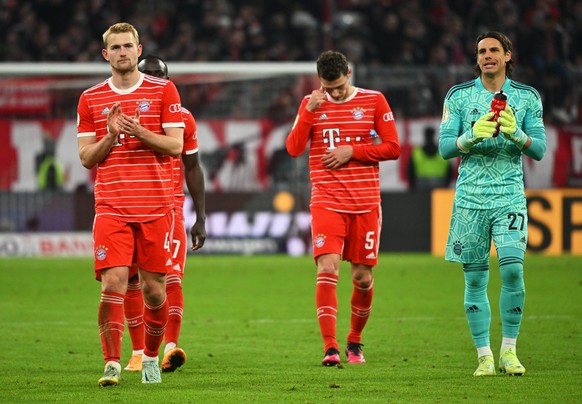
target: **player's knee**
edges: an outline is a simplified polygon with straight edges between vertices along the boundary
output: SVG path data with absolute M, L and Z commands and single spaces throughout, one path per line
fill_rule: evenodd
M 518 263 L 509 264 L 500 266 L 500 274 L 501 280 L 503 285 L 519 285 L 523 283 L 523 265 Z
M 165 290 L 157 288 L 143 288 L 143 294 L 144 302 L 151 306 L 158 306 L 163 303 L 166 298 L 166 294 Z
M 318 273 L 326 273 L 331 274 L 338 275 L 339 273 L 340 262 L 339 255 L 331 254 L 325 254 L 317 257 L 317 267 Z
M 473 271 L 469 272 L 465 272 L 465 287 L 473 289 L 486 288 L 488 283 L 489 275 L 489 271 Z
M 373 276 L 372 271 L 370 267 L 364 266 L 366 267 L 357 267 L 352 270 L 352 280 L 353 284 L 362 289 L 367 289 L 371 287 L 373 283 Z
M 369 275 L 362 275 L 364 276 L 358 278 L 354 277 L 353 280 L 354 285 L 361 289 L 369 289 L 373 284 L 373 278 L 370 273 Z

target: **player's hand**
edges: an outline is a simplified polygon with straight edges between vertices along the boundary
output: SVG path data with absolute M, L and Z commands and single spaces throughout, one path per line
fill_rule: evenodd
M 121 132 L 127 135 L 132 136 L 139 138 L 143 128 L 140 123 L 140 116 L 139 109 L 136 109 L 136 114 L 132 117 L 125 114 L 121 114 L 118 121 L 118 125 Z
M 494 112 L 488 112 L 477 120 L 471 129 L 467 131 L 457 139 L 457 147 L 463 152 L 467 153 L 474 145 L 479 143 L 488 138 L 492 138 L 496 131 L 497 123 L 489 120 L 494 116 Z
M 205 222 L 197 220 L 194 224 L 191 229 L 192 247 L 191 246 L 192 251 L 198 250 L 198 249 L 202 248 L 205 242 L 206 236 Z
M 325 102 L 326 102 L 326 95 L 322 88 L 320 88 L 313 91 L 309 100 L 306 106 L 306 109 L 311 112 L 313 112 L 317 109 Z
M 514 113 L 508 105 L 505 110 L 501 111 L 499 121 L 500 127 L 500 131 L 503 133 L 504 137 L 516 144 L 521 150 L 527 141 L 527 135 L 521 130 L 517 126 L 515 117 Z
M 501 111 L 499 121 L 500 126 L 500 130 L 506 138 L 510 138 L 511 136 L 515 134 L 517 128 L 516 123 L 515 115 L 510 106 L 506 106 L 506 108 Z
M 493 112 L 489 112 L 478 119 L 473 126 L 472 131 L 472 140 L 474 144 L 477 144 L 488 138 L 492 138 L 496 131 L 497 122 L 491 121 L 491 118 L 493 118 L 494 114 Z
M 121 114 L 121 108 L 119 103 L 115 103 L 111 108 L 108 114 L 107 119 L 107 133 L 113 135 L 117 137 L 121 131 L 119 127 L 119 121 Z
M 328 149 L 327 153 L 322 157 L 322 162 L 327 169 L 335 169 L 339 168 L 350 160 L 353 154 L 353 150 L 352 146 L 343 146 L 332 149 Z

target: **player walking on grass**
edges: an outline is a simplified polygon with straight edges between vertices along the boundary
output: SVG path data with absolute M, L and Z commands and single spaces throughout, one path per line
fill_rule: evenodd
M 78 148 L 81 162 L 87 169 L 97 166 L 95 184 L 95 217 L 93 231 L 96 278 L 101 281 L 101 297 L 98 312 L 98 321 L 105 366 L 103 377 L 97 382 L 101 386 L 114 386 L 119 383 L 121 368 L 120 364 L 121 342 L 124 329 L 124 298 L 127 289 L 129 269 L 133 261 L 138 265 L 145 305 L 143 317 L 145 328 L 142 383 L 160 383 L 161 377 L 158 362 L 159 349 L 168 319 L 168 304 L 165 287 L 166 273 L 172 269 L 172 255 L 169 247 L 174 229 L 173 161 L 182 151 L 184 126 L 179 95 L 174 83 L 142 74 L 136 68 L 142 49 L 137 31 L 129 23 L 116 23 L 103 34 L 103 56 L 111 65 L 112 77 L 83 92 L 78 103 Z
M 192 250 L 196 250 L 202 247 L 206 239 L 205 220 L 205 204 L 204 177 L 199 161 L 196 121 L 188 109 L 182 108 L 185 126 L 184 135 L 184 145 L 181 158 L 174 159 L 174 219 L 176 224 L 172 246 L 173 258 L 173 266 L 166 278 L 166 291 L 169 304 L 169 312 L 168 323 L 164 335 L 165 343 L 164 356 L 162 362 L 162 372 L 171 372 L 175 370 L 186 362 L 186 353 L 177 346 L 181 327 L 184 307 L 184 300 L 182 286 L 187 250 L 187 238 L 184 223 L 183 207 L 185 198 L 183 187 L 184 178 L 195 207 L 196 213 L 196 220 L 191 229 L 192 244 Z M 142 357 L 144 346 L 143 299 L 138 275 L 136 267 L 132 265 L 124 307 L 126 319 L 132 343 L 133 352 L 129 362 L 125 369 L 129 371 L 142 371 Z M 163 60 L 155 56 L 146 56 L 138 64 L 138 70 L 143 73 L 165 79 L 169 79 L 167 65 Z
M 286 147 L 290 155 L 294 157 L 301 155 L 310 141 L 309 161 L 310 177 L 312 185 L 310 207 L 312 219 L 312 237 L 314 258 L 317 266 L 316 299 L 317 316 L 324 345 L 323 366 L 340 365 L 339 345 L 336 338 L 336 323 L 338 304 L 336 288 L 342 259 L 351 263 L 353 290 L 351 300 L 351 321 L 347 341 L 346 355 L 348 363 L 364 363 L 361 335 L 370 315 L 374 288 L 373 267 L 378 263 L 379 237 L 382 223 L 381 218 L 379 175 L 379 161 L 396 160 L 400 154 L 400 147 L 393 114 L 383 94 L 377 91 L 355 87 L 350 82 L 352 71 L 344 55 L 334 51 L 324 51 L 317 60 L 317 72 L 322 86 L 305 97 L 301 102 L 295 123 L 286 141 Z
M 439 150 L 445 160 L 461 155 L 461 159 L 445 259 L 463 264 L 465 282 L 464 305 L 473 340 L 477 349 L 478 365 L 475 376 L 495 375 L 494 357 L 490 346 L 491 309 L 487 293 L 489 274 L 489 258 L 492 238 L 497 250 L 502 284 L 499 305 L 502 327 L 502 339 L 499 363 L 500 372 L 512 375 L 524 375 L 525 369 L 516 356 L 516 343 L 523 315 L 525 292 L 523 273 L 524 258 L 527 242 L 527 226 L 528 220 L 522 168 L 522 153 L 536 160 L 541 160 L 546 150 L 543 110 L 539 93 L 533 88 L 511 80 L 512 68 L 512 44 L 506 36 L 498 32 L 487 32 L 478 36 L 475 46 L 477 79 L 452 87 L 446 95 L 440 133 Z M 507 105 L 497 122 L 491 120 L 495 114 L 489 111 L 494 94 L 501 90 L 507 95 Z M 499 137 L 494 135 L 499 124 Z

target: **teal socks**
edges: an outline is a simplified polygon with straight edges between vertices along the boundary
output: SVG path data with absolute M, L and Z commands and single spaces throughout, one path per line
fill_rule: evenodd
M 470 330 L 476 347 L 484 347 L 490 345 L 490 332 L 491 310 L 487 294 L 487 288 L 489 277 L 489 272 L 486 264 L 465 264 L 464 269 L 465 288 L 464 297 L 464 307 Z

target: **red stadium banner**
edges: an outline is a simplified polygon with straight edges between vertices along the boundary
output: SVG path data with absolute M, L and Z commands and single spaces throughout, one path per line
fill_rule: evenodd
M 31 114 L 46 113 L 50 111 L 50 95 L 47 87 L 49 82 L 49 79 L 6 79 L 0 81 L 0 114 Z
M 205 170 L 207 189 L 211 192 L 256 192 L 270 189 L 276 179 L 276 171 L 289 174 L 287 166 L 276 164 L 290 158 L 285 150 L 285 142 L 291 123 L 277 126 L 267 119 L 243 120 L 197 120 L 200 157 Z M 74 120 L 54 119 L 12 120 L 0 118 L 0 191 L 33 192 L 43 188 L 45 181 L 40 176 L 42 165 L 48 159 L 58 164 L 62 177 L 59 188 L 68 191 L 75 191 L 79 186 L 92 188 L 94 174 L 80 165 L 77 148 L 76 124 Z M 546 129 L 547 151 L 545 156 L 539 163 L 524 156 L 524 175 L 527 187 L 538 189 L 582 186 L 582 128 L 577 127 L 559 128 L 548 125 Z M 401 157 L 396 161 L 380 163 L 380 184 L 382 192 L 404 191 L 408 189 L 406 167 L 412 147 L 422 143 L 424 129 L 431 125 L 438 131 L 439 118 L 427 118 L 396 121 L 402 148 Z

